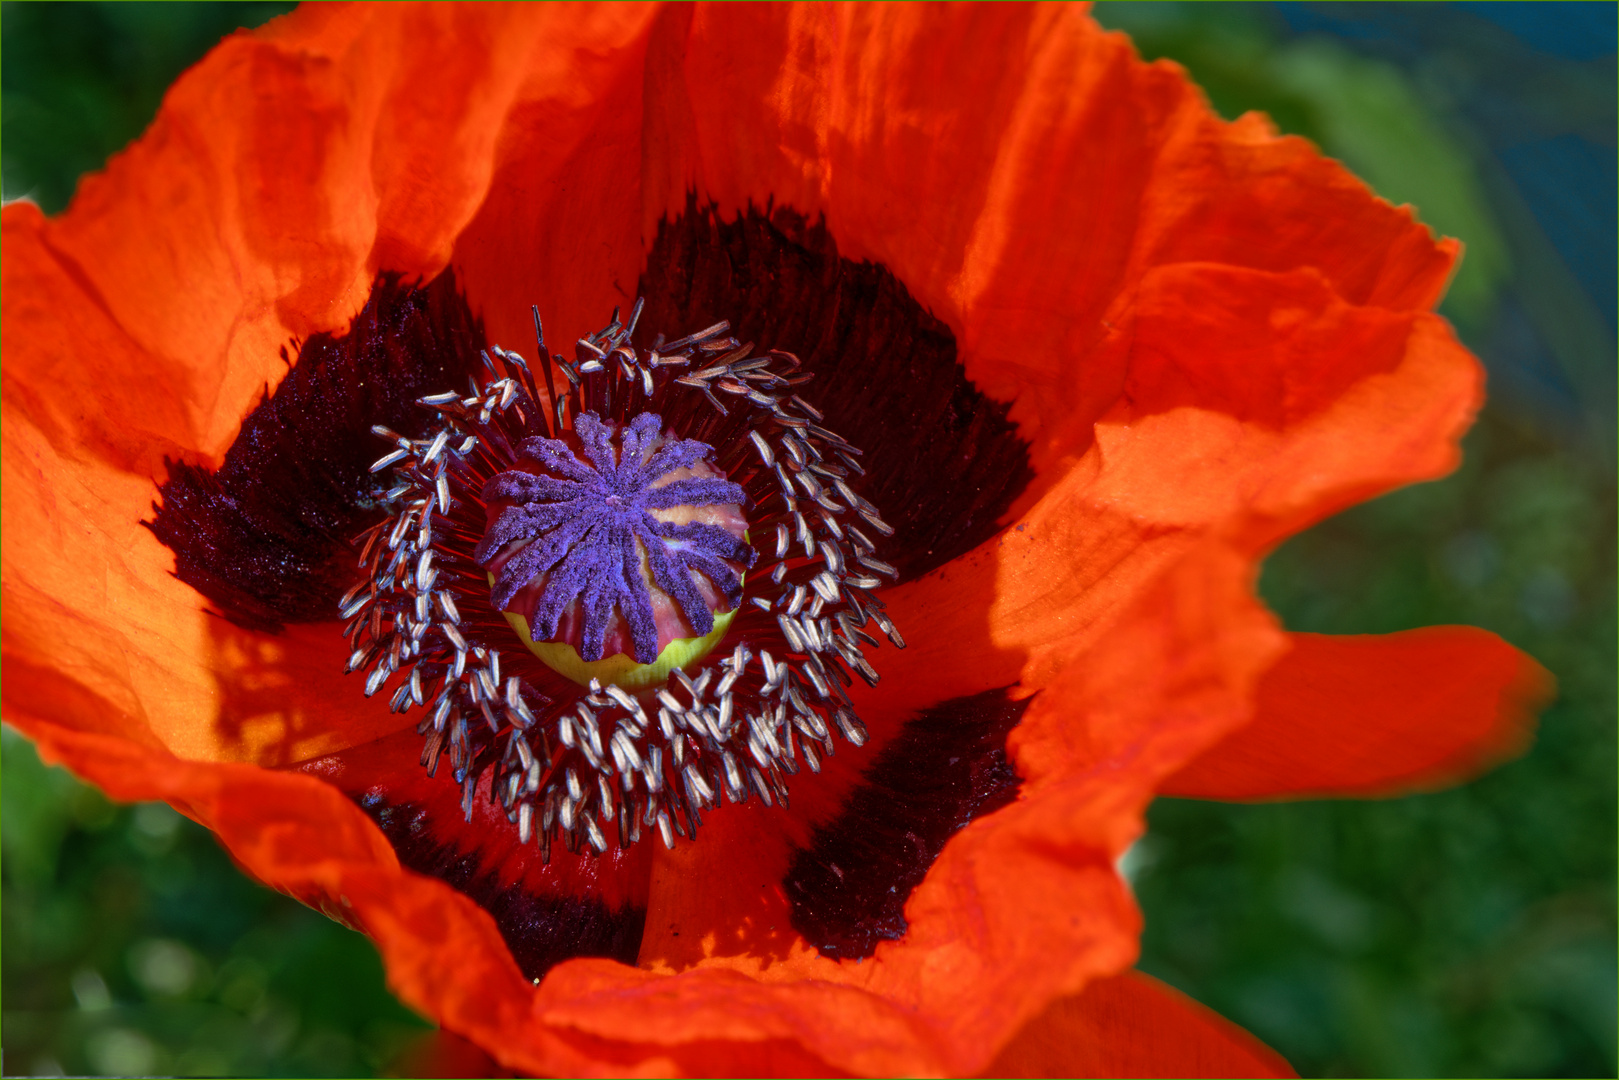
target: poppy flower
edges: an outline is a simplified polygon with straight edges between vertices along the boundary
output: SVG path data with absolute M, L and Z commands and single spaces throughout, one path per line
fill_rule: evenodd
M 1448 471 L 1482 394 L 1481 368 L 1433 313 L 1459 250 L 1257 115 L 1222 123 L 1173 64 L 1145 64 L 1076 8 L 314 6 L 227 41 L 173 87 L 149 133 L 82 186 L 60 219 L 16 203 L 4 210 L 4 715 L 54 758 L 121 799 L 164 799 L 212 829 L 247 872 L 373 937 L 399 996 L 516 1070 L 550 1073 L 1278 1073 L 1287 1066 L 1236 1028 L 1131 969 L 1141 917 L 1115 867 L 1156 793 L 1235 799 L 1392 793 L 1452 781 L 1520 749 L 1546 681 L 1538 666 L 1488 633 L 1456 627 L 1350 639 L 1286 633 L 1254 597 L 1257 561 L 1285 537 L 1359 500 Z M 683 640 L 678 671 L 644 667 Z

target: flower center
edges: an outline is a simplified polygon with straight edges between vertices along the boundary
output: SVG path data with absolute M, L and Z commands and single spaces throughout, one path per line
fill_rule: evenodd
M 641 304 L 630 317 L 578 342 L 574 362 L 546 353 L 536 311 L 543 391 L 523 357 L 497 347 L 484 354 L 485 379 L 466 396 L 452 390 L 419 399 L 437 418 L 419 440 L 374 427 L 394 448 L 371 467 L 393 479 L 370 494 L 387 516 L 358 538 L 360 579 L 339 604 L 353 648 L 347 670 L 367 670 L 367 697 L 396 680 L 394 711 L 421 707 L 422 764 L 432 776 L 447 751 L 468 821 L 480 783 L 505 811 L 522 842 L 606 851 L 608 825 L 626 848 L 653 827 L 666 845 L 691 837 L 720 799 L 787 803 L 787 777 L 835 752 L 834 732 L 857 747 L 868 737 L 845 689 L 855 674 L 874 685 L 879 677 L 864 653 L 878 641 L 863 628 L 875 624 L 898 648 L 905 645 L 875 591 L 897 574 L 869 535 L 894 532 L 859 491 L 862 452 L 825 426 L 826 417 L 796 392 L 811 378 L 788 352 L 760 354 L 727 335 L 727 322 L 642 352 L 631 343 Z
M 472 556 L 491 573 L 491 600 L 542 662 L 584 686 L 592 680 L 638 690 L 666 681 L 670 670 L 700 661 L 723 637 L 742 597 L 742 574 L 757 558 L 745 541 L 744 492 L 710 464 L 711 446 L 664 433 L 660 415 L 643 411 L 622 427 L 585 412 L 576 422 L 571 439 L 533 438 L 522 441 L 518 466 L 498 474 L 482 487 L 489 526 Z

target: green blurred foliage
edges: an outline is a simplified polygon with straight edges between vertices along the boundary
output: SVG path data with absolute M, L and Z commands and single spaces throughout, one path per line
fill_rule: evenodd
M 1613 1075 L 1615 1071 L 1615 506 L 1611 465 L 1536 435 L 1509 401 L 1491 407 L 1467 441 L 1468 463 L 1452 478 L 1393 494 L 1327 522 L 1282 546 L 1266 564 L 1260 590 L 1290 628 L 1327 632 L 1381 632 L 1450 621 L 1488 627 L 1536 656 L 1558 676 L 1560 692 L 1529 755 L 1460 790 L 1396 800 L 1235 806 L 1160 799 L 1126 862 L 1147 917 L 1141 965 L 1255 1031 L 1307 1075 Z M 7 1074 L 347 1075 L 377 1072 L 426 1027 L 387 994 L 375 950 L 362 938 L 243 877 L 205 831 L 161 804 L 119 808 L 39 758 L 9 730 L 0 744 L 4 1026 Z M 1526 235 L 1521 211 L 1480 185 L 1472 146 L 1433 93 L 1396 68 L 1322 39 L 1282 41 L 1255 9 L 1221 5 L 1100 4 L 1098 18 L 1131 32 L 1143 54 L 1182 62 L 1225 116 L 1261 108 L 1285 131 L 1306 136 L 1469 251 L 1444 307 L 1467 338 L 1514 277 L 1561 356 L 1592 354 L 1589 313 L 1571 311 L 1566 269 Z M 282 4 L 26 4 L 0 3 L 4 195 L 30 194 L 51 213 L 65 206 L 79 177 L 140 133 L 172 80 L 223 34 L 286 9 Z
M 244 877 L 208 832 L 162 803 L 120 807 L 58 768 L 46 768 L 28 742 L 6 727 L 0 741 L 0 854 L 3 1014 L 6 1075 L 373 1076 L 429 1028 L 386 991 L 380 959 L 367 939 Z
M 1304 1076 L 1603 1076 L 1615 1071 L 1615 729 L 1614 497 L 1605 471 L 1535 439 L 1496 414 L 1487 414 L 1467 440 L 1467 463 L 1446 481 L 1405 489 L 1334 518 L 1284 544 L 1265 565 L 1260 591 L 1290 629 L 1332 633 L 1385 632 L 1432 624 L 1461 623 L 1491 628 L 1539 659 L 1559 680 L 1559 700 L 1544 714 L 1536 746 L 1526 756 L 1459 790 L 1387 801 L 1288 803 L 1245 807 L 1163 799 L 1153 806 L 1133 881 L 1148 919 L 1140 965 L 1243 1024 L 1281 1051 Z

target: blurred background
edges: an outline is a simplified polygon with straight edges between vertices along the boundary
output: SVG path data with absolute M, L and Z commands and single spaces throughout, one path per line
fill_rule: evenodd
M 1266 564 L 1260 590 L 1291 629 L 1337 633 L 1387 632 L 1443 622 L 1483 625 L 1534 655 L 1558 677 L 1560 693 L 1528 755 L 1461 789 L 1391 801 L 1231 805 L 1160 799 L 1125 865 L 1148 917 L 1141 966 L 1251 1029 L 1308 1076 L 1614 1076 L 1616 1067 L 1616 817 L 1615 402 L 1616 8 L 1615 4 L 1100 4 L 1097 19 L 1132 36 L 1143 55 L 1182 63 L 1225 117 L 1260 109 L 1468 247 L 1442 311 L 1489 367 L 1491 395 L 1457 475 L 1367 503 L 1288 542 Z M 428 1026 L 389 996 L 367 940 L 244 878 L 206 832 L 162 805 L 118 806 L 39 759 L 9 728 L 0 743 L 4 1074 L 371 1075 L 393 1069 Z M 143 131 L 171 81 L 226 33 L 270 19 L 289 4 L 0 3 L 0 171 L 5 199 L 32 197 L 52 214 L 66 207 L 78 179 Z

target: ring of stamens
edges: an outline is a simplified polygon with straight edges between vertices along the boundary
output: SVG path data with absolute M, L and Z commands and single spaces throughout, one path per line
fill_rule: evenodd
M 371 469 L 394 480 L 370 493 L 386 516 L 355 539 L 361 578 L 339 604 L 352 650 L 346 670 L 365 671 L 367 697 L 394 683 L 392 709 L 422 708 L 423 766 L 433 775 L 446 749 L 469 821 L 481 777 L 490 774 L 489 797 L 545 856 L 557 836 L 569 850 L 606 851 L 608 825 L 625 848 L 654 826 L 667 846 L 694 833 L 723 792 L 732 803 L 788 801 L 787 777 L 835 752 L 834 731 L 858 747 L 867 734 L 845 691 L 853 672 L 874 686 L 879 676 L 862 653 L 873 623 L 899 648 L 905 643 L 873 591 L 897 575 L 866 530 L 887 537 L 893 532 L 850 482 L 864 475 L 859 451 L 823 424 L 824 416 L 796 393 L 811 377 L 788 352 L 759 354 L 730 336 L 727 322 L 642 352 L 631 343 L 640 302 L 626 325 L 618 320 L 577 343 L 574 362 L 547 353 L 535 310 L 543 393 L 524 358 L 497 346 L 483 353 L 483 377 L 465 395 L 451 391 L 419 400 L 435 417 L 422 439 L 373 428 L 394 446 Z M 519 648 L 503 615 L 487 601 L 489 575 L 477 557 L 486 527 L 485 486 L 518 462 L 526 439 L 557 439 L 590 415 L 623 429 L 647 413 L 659 413 L 682 438 L 712 446 L 714 463 L 750 502 L 749 527 L 761 550 L 728 635 L 735 647 L 673 670 L 664 686 L 638 693 L 594 680 L 585 691 Z

